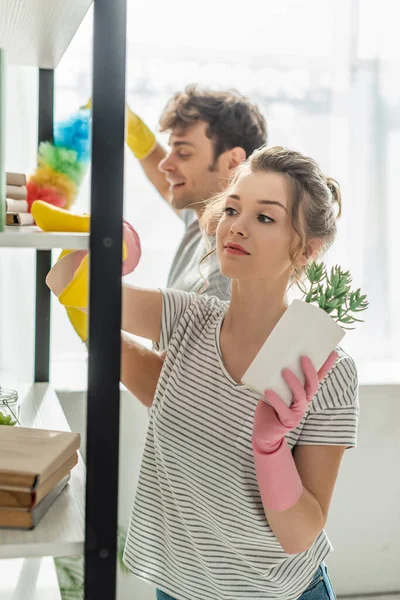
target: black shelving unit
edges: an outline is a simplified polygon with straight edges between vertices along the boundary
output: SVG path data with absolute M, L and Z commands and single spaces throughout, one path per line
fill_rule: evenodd
M 35 316 L 35 343 L 34 382 L 49 382 L 50 359 L 50 291 L 45 282 L 45 278 L 51 267 L 51 250 L 36 250 L 36 293 Z M 53 143 L 54 97 L 54 70 L 40 69 L 39 74 L 38 132 L 38 143 L 47 141 Z
M 118 493 L 120 390 L 120 344 L 123 192 L 125 106 L 126 16 L 126 0 L 94 0 L 93 81 L 92 100 L 92 150 L 90 260 L 90 302 L 87 416 L 85 544 L 85 583 L 84 600 L 114 600 L 116 595 Z M 59 0 L 55 3 L 64 14 L 57 21 L 60 32 L 59 40 L 53 26 L 46 35 L 46 24 L 43 20 L 43 8 L 29 0 L 15 0 L 15 13 L 3 10 L 0 2 L 0 16 L 4 22 L 0 26 L 0 47 L 4 45 L 14 63 L 39 65 L 39 92 L 38 141 L 53 141 L 54 69 L 60 58 L 60 39 L 66 48 L 92 1 L 82 0 L 81 13 L 77 16 L 76 6 L 80 0 L 75 1 L 72 8 Z M 50 352 L 50 292 L 45 283 L 45 278 L 51 267 L 51 248 L 57 246 L 51 245 L 36 251 L 36 298 L 35 319 L 34 382 L 49 382 Z M 68 33 L 70 37 L 66 42 L 61 19 L 69 17 L 75 20 Z M 40 30 L 32 35 L 31 25 L 26 25 L 28 11 L 34 12 L 32 21 L 40 23 Z M 33 42 L 34 51 L 27 48 Z
M 86 530 L 85 541 L 85 600 L 115 599 L 117 538 L 120 395 L 119 386 L 120 382 L 122 241 L 125 97 L 126 19 L 126 0 L 95 0 L 94 15 L 92 135 L 91 224 L 90 247 L 90 301 L 87 442 Z

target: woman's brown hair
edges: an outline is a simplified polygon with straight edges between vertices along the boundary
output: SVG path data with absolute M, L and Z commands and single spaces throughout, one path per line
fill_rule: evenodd
M 218 223 L 222 216 L 226 198 L 234 184 L 243 173 L 269 172 L 280 173 L 288 179 L 292 190 L 291 215 L 291 220 L 294 231 L 298 234 L 298 243 L 293 245 L 290 252 L 290 256 L 293 267 L 293 278 L 300 283 L 304 270 L 297 267 L 296 260 L 300 253 L 306 253 L 311 239 L 321 240 L 321 252 L 326 251 L 333 242 L 337 231 L 336 220 L 341 215 L 342 205 L 340 187 L 336 180 L 325 176 L 315 160 L 295 151 L 282 147 L 276 146 L 271 148 L 263 147 L 255 151 L 236 171 L 227 189 L 208 202 L 200 221 L 202 229 L 209 235 L 215 235 Z

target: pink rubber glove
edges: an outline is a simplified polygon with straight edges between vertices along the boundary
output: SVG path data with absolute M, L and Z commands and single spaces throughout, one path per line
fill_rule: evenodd
M 141 255 L 141 250 L 140 239 L 138 234 L 131 224 L 124 220 L 123 223 L 123 241 L 125 242 L 127 249 L 127 257 L 122 266 L 122 275 L 124 276 L 130 273 L 135 269 L 139 262 Z
M 64 251 L 58 261 L 49 272 L 46 278 L 46 283 L 53 293 L 58 297 L 66 288 L 72 284 L 75 275 L 83 260 L 89 252 L 85 250 L 77 250 L 75 251 Z M 136 267 L 139 262 L 141 254 L 141 249 L 139 236 L 135 230 L 128 222 L 123 221 L 123 240 L 126 246 L 127 256 L 122 265 L 122 274 L 123 276 L 132 272 Z M 87 311 L 87 306 L 81 306 L 86 303 L 83 298 L 80 298 L 79 309 Z M 82 274 L 85 280 L 85 286 L 88 287 L 88 272 Z
M 333 351 L 318 373 L 309 358 L 305 357 L 301 358 L 301 366 L 305 376 L 305 382 L 304 387 L 293 372 L 287 368 L 281 372 L 293 395 L 293 403 L 289 408 L 276 393 L 267 389 L 264 394 L 265 399 L 261 399 L 256 406 L 253 429 L 252 442 L 257 479 L 261 497 L 265 510 L 283 511 L 288 509 L 298 502 L 303 492 L 303 486 L 290 449 L 284 436 L 299 425 L 319 387 L 319 383 L 333 366 L 337 358 L 337 353 Z

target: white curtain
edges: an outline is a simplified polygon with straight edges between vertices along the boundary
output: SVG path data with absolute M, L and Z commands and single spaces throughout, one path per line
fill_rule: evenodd
M 241 10 L 228 10 L 214 1 L 204 0 L 195 23 L 182 0 L 157 7 L 157 20 L 153 18 L 151 5 L 143 1 L 128 2 L 128 44 L 127 97 L 132 107 L 154 128 L 167 99 L 176 91 L 193 82 L 220 88 L 235 88 L 248 95 L 260 105 L 268 121 L 270 143 L 291 146 L 316 158 L 327 173 L 341 183 L 344 206 L 337 242 L 327 258 L 328 264 L 338 263 L 352 272 L 355 284 L 369 294 L 370 308 L 365 314 L 366 322 L 345 337 L 345 345 L 357 361 L 362 382 L 388 383 L 400 361 L 400 321 L 396 304 L 399 293 L 397 233 L 400 212 L 398 196 L 400 174 L 397 167 L 400 145 L 400 83 L 396 23 L 396 4 L 388 0 L 377 3 L 370 0 L 309 0 L 301 5 L 295 0 L 283 0 L 279 3 L 262 0 L 249 0 Z M 138 228 L 143 244 L 143 260 L 130 280 L 143 285 L 163 285 L 182 228 L 179 221 L 148 183 L 134 158 L 126 152 L 125 216 Z M 31 376 L 30 356 L 33 345 L 33 252 L 0 250 L 0 277 L 1 368 L 14 369 L 22 376 Z M 35 71 L 10 68 L 8 92 L 7 168 L 19 170 L 32 166 L 35 157 L 37 88 Z M 75 110 L 90 94 L 92 14 L 89 14 L 56 73 L 56 116 L 61 117 Z M 71 367 L 78 385 L 85 376 L 84 351 L 59 306 L 53 304 L 52 337 L 52 377 L 71 382 Z M 88 210 L 89 174 L 75 208 L 79 211 Z

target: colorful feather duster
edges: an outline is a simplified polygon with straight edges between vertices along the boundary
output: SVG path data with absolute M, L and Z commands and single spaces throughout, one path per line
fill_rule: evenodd
M 88 165 L 90 159 L 91 115 L 89 110 L 82 109 L 64 121 L 55 123 L 54 130 L 54 143 L 43 142 L 39 145 L 37 165 L 36 169 L 27 181 L 27 197 L 29 212 L 34 200 L 41 200 L 65 209 L 69 209 L 75 200 Z

